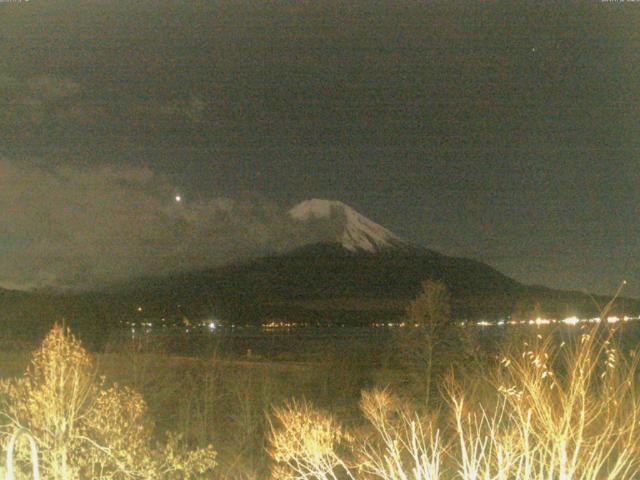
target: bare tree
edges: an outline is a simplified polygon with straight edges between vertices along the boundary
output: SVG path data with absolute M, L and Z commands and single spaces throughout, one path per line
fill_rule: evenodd
M 455 325 L 451 315 L 451 299 L 450 294 L 445 284 L 437 281 L 428 280 L 422 283 L 422 292 L 407 306 L 405 327 L 397 333 L 392 356 L 396 359 L 395 367 L 399 369 L 404 380 L 406 389 L 413 395 L 424 400 L 429 405 L 435 376 L 440 374 L 451 362 L 447 357 L 456 349 L 446 348 L 446 344 L 450 343 Z

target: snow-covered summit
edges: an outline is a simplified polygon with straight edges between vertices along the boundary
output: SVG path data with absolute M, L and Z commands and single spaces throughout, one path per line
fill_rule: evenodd
M 312 199 L 301 202 L 288 212 L 293 219 L 303 222 L 315 220 L 327 221 L 327 228 L 331 235 L 330 240 L 339 243 L 346 249 L 353 252 L 362 251 L 373 253 L 389 249 L 406 247 L 407 243 L 387 229 L 363 216 L 349 206 L 340 201 L 319 199 Z

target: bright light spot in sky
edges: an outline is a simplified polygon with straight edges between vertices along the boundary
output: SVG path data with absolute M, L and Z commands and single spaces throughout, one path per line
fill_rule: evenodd
M 182 201 L 182 197 L 180 195 L 176 195 L 175 197 L 175 201 L 179 203 L 180 202 Z

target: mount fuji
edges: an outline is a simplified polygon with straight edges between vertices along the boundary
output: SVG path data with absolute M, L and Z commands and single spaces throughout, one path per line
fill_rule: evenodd
M 363 216 L 349 206 L 340 201 L 335 201 L 319 199 L 311 199 L 300 203 L 293 207 L 289 212 L 290 217 L 303 224 L 324 223 L 328 230 L 328 241 L 339 244 L 348 251 L 355 252 L 362 251 L 370 253 L 376 253 L 391 249 L 408 249 L 409 244 L 387 229 Z
M 144 305 L 144 318 L 206 318 L 212 315 L 232 323 L 262 323 L 281 320 L 311 323 L 369 324 L 396 320 L 402 316 L 408 303 L 419 294 L 423 280 L 436 280 L 445 283 L 451 294 L 453 316 L 463 319 L 505 319 L 515 311 L 531 311 L 539 303 L 545 313 L 557 317 L 564 315 L 595 315 L 592 297 L 585 293 L 555 290 L 544 287 L 524 285 L 484 263 L 470 259 L 444 255 L 426 248 L 413 245 L 339 201 L 312 199 L 298 204 L 285 213 L 291 226 L 306 233 L 307 241 L 289 250 L 222 266 L 159 277 L 146 277 L 104 290 L 58 296 L 15 296 L 0 292 L 0 316 L 19 319 L 24 315 L 35 318 L 51 317 L 53 308 L 57 317 L 84 319 L 92 325 L 99 319 L 139 319 L 140 313 L 131 306 Z M 640 301 L 625 298 L 624 305 L 629 313 L 640 313 Z M 610 299 L 604 297 L 594 297 L 603 305 Z
M 452 314 L 458 318 L 477 319 L 507 318 L 516 309 L 531 309 L 539 302 L 548 314 L 563 315 L 567 311 L 593 313 L 593 302 L 587 294 L 525 285 L 503 274 L 487 264 L 470 259 L 444 255 L 424 247 L 413 245 L 384 227 L 365 217 L 343 202 L 333 200 L 311 199 L 299 203 L 286 212 L 293 225 L 308 233 L 308 241 L 290 250 L 216 268 L 179 274 L 159 279 L 147 279 L 128 291 L 132 302 L 147 302 L 151 299 L 166 299 L 164 306 L 157 306 L 157 314 L 166 315 L 170 304 L 189 305 L 193 316 L 204 315 L 213 309 L 220 317 L 246 323 L 259 323 L 276 319 L 318 323 L 366 324 L 373 322 L 394 320 L 402 316 L 408 302 L 420 292 L 422 282 L 429 279 L 444 282 L 452 294 Z

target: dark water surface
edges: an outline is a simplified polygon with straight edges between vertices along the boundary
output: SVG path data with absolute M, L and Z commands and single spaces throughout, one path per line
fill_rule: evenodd
M 343 327 L 337 326 L 319 327 L 307 326 L 302 327 L 267 329 L 259 327 L 230 327 L 210 329 L 206 327 L 189 329 L 179 328 L 146 328 L 124 329 L 114 334 L 106 346 L 135 344 L 144 349 L 161 351 L 169 354 L 188 355 L 209 355 L 215 352 L 226 355 L 269 358 L 286 360 L 304 358 L 321 360 L 327 355 L 359 353 L 374 356 L 380 354 L 390 343 L 399 327 Z M 532 325 L 466 326 L 482 344 L 495 347 L 514 338 L 539 335 L 545 338 L 550 334 L 557 342 L 576 340 L 580 334 L 590 331 L 597 327 L 592 324 L 572 325 L 557 324 L 540 326 Z M 616 325 L 614 336 L 625 349 L 636 349 L 640 344 L 640 321 L 634 321 Z M 598 331 L 603 332 L 608 327 L 600 326 Z

